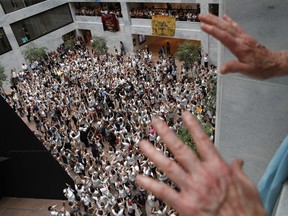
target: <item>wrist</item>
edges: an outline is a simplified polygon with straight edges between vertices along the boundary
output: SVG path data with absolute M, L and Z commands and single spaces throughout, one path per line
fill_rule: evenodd
M 275 75 L 278 76 L 283 76 L 288 75 L 288 51 L 283 51 L 285 50 L 277 52 L 274 53 L 276 62 L 277 62 L 276 67 Z
M 251 215 L 256 216 L 266 216 L 266 213 L 264 207 L 262 205 L 260 199 L 258 204 L 256 204 L 255 209 L 254 213 L 253 211 Z

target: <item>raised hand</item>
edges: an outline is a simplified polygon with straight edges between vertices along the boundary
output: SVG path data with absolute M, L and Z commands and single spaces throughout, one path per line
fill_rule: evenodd
M 154 148 L 152 144 L 144 140 L 139 143 L 142 152 L 180 188 L 179 192 L 173 189 L 167 185 L 149 177 L 138 175 L 136 180 L 138 184 L 172 206 L 181 215 L 195 215 L 199 216 L 204 215 L 231 215 L 235 216 L 240 215 L 265 215 L 256 188 L 253 184 L 244 174 L 241 169 L 242 164 L 242 160 L 236 160 L 229 166 L 221 157 L 216 149 L 195 118 L 188 112 L 183 112 L 183 122 L 187 127 L 194 141 L 201 156 L 201 160 L 192 152 L 186 144 L 182 143 L 173 131 L 161 120 L 157 118 L 152 121 L 152 126 L 160 136 L 176 159 L 174 160 L 166 157 L 159 151 Z
M 249 35 L 234 21 L 226 15 L 222 18 L 216 16 L 211 14 L 201 15 L 200 14 L 199 18 L 202 23 L 201 29 L 217 39 L 224 45 L 236 56 L 238 60 L 234 61 L 230 61 L 226 63 L 221 67 L 220 72 L 224 74 L 232 72 L 240 72 L 249 76 L 262 79 L 269 78 L 275 76 L 287 75 L 287 69 L 288 55 L 287 51 L 281 52 L 273 52 L 269 50 L 259 43 Z

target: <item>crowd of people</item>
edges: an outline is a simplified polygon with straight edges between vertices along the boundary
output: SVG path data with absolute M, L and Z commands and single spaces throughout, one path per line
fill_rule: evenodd
M 282 194 L 285 189 L 283 186 L 287 180 L 287 173 L 285 172 L 287 163 L 287 135 L 273 157 L 260 181 L 257 189 L 253 182 L 244 174 L 243 167 L 244 161 L 240 159 L 234 159 L 231 163 L 227 163 L 222 157 L 220 153 L 215 147 L 195 117 L 187 111 L 182 113 L 182 119 L 184 124 L 187 128 L 200 154 L 200 158 L 196 157 L 194 153 L 185 145 L 167 125 L 164 121 L 159 118 L 153 119 L 151 125 L 154 129 L 161 137 L 167 147 L 174 156 L 176 160 L 172 160 L 154 147 L 152 143 L 142 139 L 139 143 L 140 150 L 164 172 L 181 190 L 177 190 L 173 189 L 167 184 L 144 175 L 137 175 L 136 180 L 137 184 L 146 189 L 176 209 L 180 215 L 208 215 L 212 216 L 219 215 L 256 216 L 273 215 L 273 213 L 283 211 L 283 206 L 277 205 L 277 200 L 283 200 Z M 211 14 L 199 15 L 202 30 L 217 39 L 233 53 L 235 58 L 225 63 L 220 67 L 219 72 L 223 74 L 236 73 L 241 73 L 251 78 L 264 79 L 286 76 L 288 75 L 288 50 L 275 51 L 268 49 L 244 31 L 241 26 L 227 15 L 220 17 Z M 232 143 L 234 137 L 229 141 Z
M 175 19 L 178 21 L 186 21 L 199 22 L 198 16 L 200 13 L 200 8 L 198 4 L 196 9 L 189 8 L 185 9 L 184 9 L 180 7 L 178 8 L 172 8 L 172 4 L 168 4 L 166 8 L 156 8 L 152 6 L 151 7 L 131 8 L 130 13 L 131 18 L 137 18 L 150 19 L 155 15 L 171 16 L 176 18 Z M 114 14 L 118 17 L 122 17 L 122 13 L 120 5 L 114 4 L 109 4 L 111 5 L 100 6 L 102 5 L 92 6 L 82 6 L 76 7 L 75 12 L 76 15 L 83 16 L 100 16 L 103 14 Z
M 195 115 L 201 122 L 214 128 L 215 124 L 215 100 L 211 100 L 211 92 L 215 91 L 216 67 L 206 67 L 196 62 L 191 69 L 177 67 L 174 56 L 162 54 L 158 61 L 154 58 L 148 47 L 131 54 L 122 51 L 121 47 L 113 53 L 99 56 L 87 48 L 80 38 L 73 50 L 69 50 L 63 43 L 55 52 L 50 52 L 47 59 L 33 64 L 32 70 L 23 63 L 22 70 L 18 73 L 12 70 L 12 94 L 6 98 L 11 107 L 23 118 L 27 118 L 28 122 L 34 122 L 37 130 L 36 134 L 53 156 L 75 180 L 75 185 L 68 185 L 62 190 L 70 205 L 61 211 L 53 206 L 48 207 L 52 215 L 135 215 L 136 210 L 143 215 L 177 215 L 174 209 L 139 186 L 135 183 L 136 175 L 140 173 L 168 184 L 176 190 L 180 190 L 155 164 L 141 153 L 138 144 L 141 139 L 147 139 L 154 144 L 157 150 L 169 157 L 174 158 L 151 125 L 151 121 L 157 116 L 165 121 L 173 131 L 177 132 L 182 126 L 181 113 L 186 110 Z M 210 139 L 214 139 L 213 132 Z
M 132 18 L 139 18 L 150 19 L 155 15 L 169 16 L 176 17 L 174 18 L 178 21 L 188 21 L 199 22 L 198 16 L 200 12 L 200 10 L 196 9 L 168 9 L 170 8 L 164 9 L 158 8 L 154 8 L 150 7 L 152 8 L 146 8 L 136 9 L 132 8 L 130 12 L 131 19 Z
M 90 6 L 82 6 L 76 7 L 75 12 L 76 15 L 83 16 L 100 16 L 103 14 L 114 14 L 118 17 L 122 17 L 122 13 L 121 9 L 120 4 L 116 4 L 110 3 L 111 4 L 100 5 L 100 4 L 94 7 Z

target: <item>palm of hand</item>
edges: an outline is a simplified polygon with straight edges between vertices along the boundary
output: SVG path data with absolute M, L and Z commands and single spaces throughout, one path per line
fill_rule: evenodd
M 241 72 L 249 76 L 262 79 L 272 77 L 274 71 L 273 70 L 278 63 L 276 55 L 260 44 L 254 39 L 250 36 L 234 21 L 229 17 L 225 15 L 223 19 L 210 14 L 200 16 L 200 20 L 203 24 L 201 29 L 211 35 L 220 41 L 224 45 L 236 56 L 238 60 L 228 62 L 223 65 L 221 69 L 221 73 L 226 74 L 226 73 Z
M 174 156 L 176 160 L 172 160 L 166 157 L 152 146 L 148 141 L 141 141 L 140 146 L 143 153 L 147 156 L 176 184 L 180 191 L 178 192 L 167 185 L 150 178 L 142 176 L 137 176 L 137 183 L 168 203 L 182 215 L 201 215 L 206 216 L 211 215 L 265 215 L 255 187 L 251 181 L 245 176 L 241 169 L 242 161 L 236 160 L 230 165 L 225 163 L 201 127 L 196 119 L 186 112 L 183 115 L 183 120 L 195 142 L 198 150 L 201 154 L 201 162 L 195 155 L 186 145 L 182 143 L 163 121 L 156 119 L 151 123 L 153 127 L 163 140 Z

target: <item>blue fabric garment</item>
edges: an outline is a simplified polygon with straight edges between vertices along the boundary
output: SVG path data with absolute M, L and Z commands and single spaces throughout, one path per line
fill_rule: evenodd
M 282 186 L 288 178 L 288 135 L 284 140 L 268 165 L 258 185 L 258 190 L 260 194 L 261 199 L 265 208 L 265 210 L 268 215 L 272 215 L 273 210 L 276 202 L 280 194 L 282 187 Z

